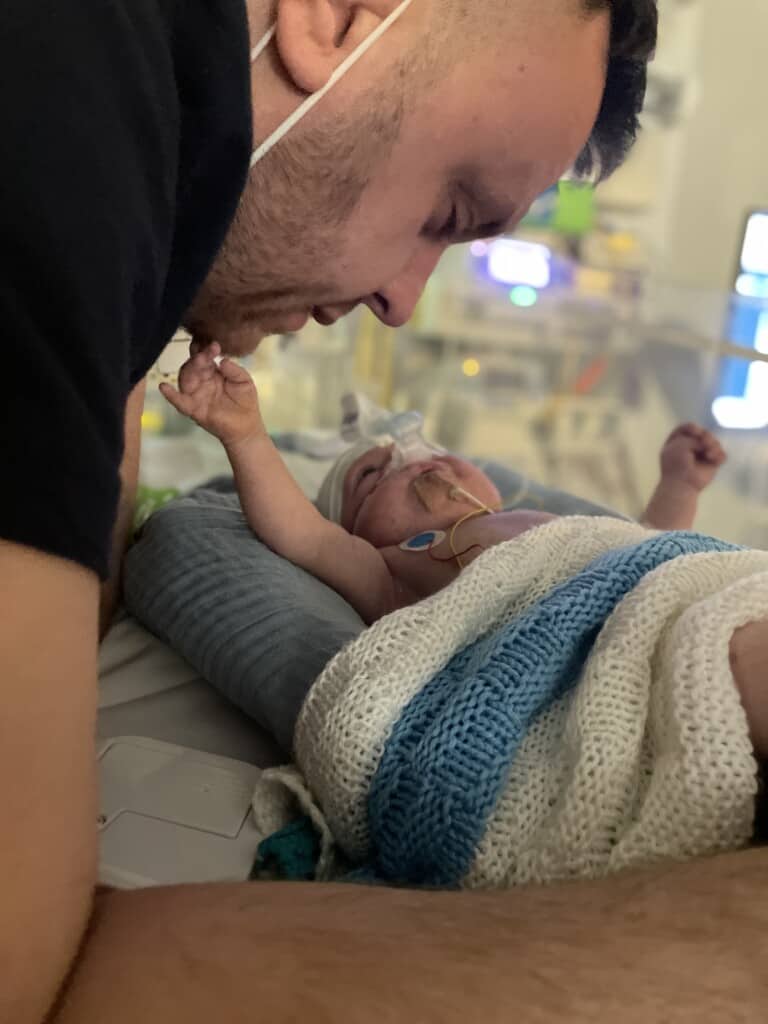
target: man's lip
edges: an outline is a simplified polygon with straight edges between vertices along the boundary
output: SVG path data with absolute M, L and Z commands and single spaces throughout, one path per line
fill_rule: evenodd
M 283 325 L 285 333 L 292 333 L 300 331 L 308 322 L 310 314 L 307 312 L 298 312 L 287 317 Z

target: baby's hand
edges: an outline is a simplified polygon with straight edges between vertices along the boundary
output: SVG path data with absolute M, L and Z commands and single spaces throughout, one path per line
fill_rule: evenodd
M 220 345 L 214 343 L 190 357 L 184 364 L 179 373 L 178 390 L 167 384 L 160 384 L 161 392 L 171 405 L 229 446 L 265 432 L 259 408 L 256 388 L 250 375 L 238 364 L 226 358 L 217 365 L 215 361 L 220 352 Z
M 727 458 L 725 451 L 712 433 L 695 424 L 687 423 L 675 429 L 662 447 L 660 459 L 663 479 L 686 483 L 699 492 L 710 484 Z

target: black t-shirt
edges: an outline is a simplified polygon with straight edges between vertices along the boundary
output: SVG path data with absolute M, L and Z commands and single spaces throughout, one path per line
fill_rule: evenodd
M 172 335 L 203 280 L 229 226 L 246 179 L 251 143 L 251 119 L 248 32 L 244 0 L 1 0 L 0 5 L 0 525 L 0 537 L 73 559 L 104 576 L 117 497 L 125 399 Z

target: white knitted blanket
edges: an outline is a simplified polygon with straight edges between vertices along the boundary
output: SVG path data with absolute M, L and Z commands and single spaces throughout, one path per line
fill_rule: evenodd
M 488 669 L 488 644 L 541 607 L 565 581 L 585 580 L 557 610 L 564 636 L 599 589 L 591 568 L 598 556 L 660 537 L 633 523 L 575 517 L 555 521 L 484 553 L 452 585 L 431 598 L 381 620 L 338 654 L 311 689 L 299 719 L 295 740 L 296 760 L 345 857 L 392 881 L 486 887 L 599 875 L 664 858 L 686 858 L 739 847 L 751 838 L 757 768 L 729 662 L 729 641 L 735 629 L 768 615 L 768 553 L 738 550 L 683 554 L 649 571 L 614 607 L 585 652 L 572 683 L 536 707 L 509 762 L 496 756 L 499 720 L 515 728 L 521 705 L 502 709 L 510 679 Z M 549 640 L 539 627 L 503 649 L 504 665 L 517 669 L 525 651 Z M 482 677 L 482 701 L 468 712 L 463 691 Z M 490 796 L 487 783 L 495 771 L 500 781 Z M 555 657 L 560 626 L 550 629 Z M 516 693 L 526 700 L 523 671 Z

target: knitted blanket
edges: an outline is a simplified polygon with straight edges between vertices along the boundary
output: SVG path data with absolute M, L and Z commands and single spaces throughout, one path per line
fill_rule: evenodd
M 768 615 L 768 553 L 741 550 L 695 534 L 654 534 L 633 523 L 577 517 L 555 521 L 484 553 L 446 590 L 380 621 L 339 653 L 316 682 L 302 708 L 295 739 L 296 760 L 346 860 L 385 880 L 427 886 L 499 886 L 603 874 L 663 858 L 684 858 L 739 847 L 751 837 L 757 774 L 745 719 L 729 668 L 729 641 L 735 629 Z

